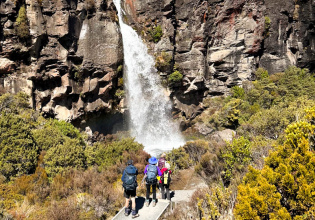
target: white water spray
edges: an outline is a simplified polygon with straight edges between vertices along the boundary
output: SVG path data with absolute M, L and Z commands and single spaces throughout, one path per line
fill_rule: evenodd
M 123 22 L 120 0 L 113 0 L 118 12 L 120 28 L 123 40 L 125 69 L 125 87 L 127 91 L 127 99 L 129 104 L 130 116 L 130 126 L 132 134 L 138 142 L 144 145 L 144 150 L 151 154 L 156 156 L 163 151 L 168 151 L 174 148 L 178 148 L 185 143 L 184 140 L 179 131 L 178 126 L 171 118 L 171 103 L 169 99 L 164 93 L 164 89 L 161 85 L 159 76 L 155 67 L 155 63 L 153 57 L 148 54 L 146 45 L 142 41 L 134 30 Z

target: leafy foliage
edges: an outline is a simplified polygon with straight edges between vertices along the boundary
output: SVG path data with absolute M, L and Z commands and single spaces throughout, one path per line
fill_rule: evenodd
M 151 37 L 152 41 L 156 43 L 160 41 L 160 40 L 163 35 L 162 29 L 160 25 L 157 25 L 157 26 L 149 30 L 149 33 Z
M 278 149 L 267 157 L 265 166 L 261 171 L 251 168 L 249 173 L 245 176 L 243 184 L 239 185 L 238 202 L 235 211 L 236 219 L 310 219 L 314 218 L 315 201 L 313 197 L 315 187 L 314 183 L 315 177 L 314 165 L 315 157 L 314 151 L 310 146 L 310 141 L 314 134 L 315 125 L 305 121 L 301 121 L 289 125 L 286 130 L 286 140 L 283 145 L 279 146 Z M 307 118 L 312 117 L 308 114 Z
M 26 119 L 20 116 L 9 113 L 3 113 L 0 117 L 0 173 L 8 178 L 21 175 L 25 173 L 28 173 L 35 169 L 38 154 L 38 150 L 34 140 L 31 134 L 31 130 L 32 126 Z
M 181 81 L 183 77 L 183 75 L 177 70 L 176 69 L 173 73 L 168 76 L 168 81 L 170 85 L 173 85 Z
M 92 146 L 88 146 L 85 151 L 87 159 L 87 164 L 90 165 L 96 164 L 101 168 L 105 168 L 117 164 L 125 164 L 128 159 L 133 159 L 135 164 L 139 160 L 140 160 L 139 156 L 141 156 L 140 152 L 144 146 L 136 142 L 131 138 L 126 138 L 121 140 L 108 143 L 97 143 Z M 147 162 L 141 161 L 145 164 Z M 149 157 L 147 155 L 147 160 Z
M 29 28 L 28 21 L 26 13 L 25 5 L 22 5 L 19 10 L 18 16 L 16 20 L 16 32 L 19 38 L 23 40 L 24 40 L 30 37 L 30 33 Z
M 85 158 L 84 151 L 83 147 L 78 140 L 74 139 L 66 138 L 64 143 L 62 144 L 57 145 L 48 149 L 46 154 L 44 158 L 45 165 L 45 169 L 48 175 L 50 176 L 54 176 L 58 173 L 60 173 L 66 169 L 73 168 L 78 168 L 76 169 L 84 168 L 85 166 Z
M 234 139 L 231 144 L 229 143 L 222 151 L 221 156 L 224 161 L 225 166 L 224 168 L 225 172 L 224 173 L 224 177 L 225 181 L 230 181 L 230 180 L 233 176 L 233 171 L 238 170 L 243 170 L 248 165 L 251 160 L 251 145 L 250 141 L 243 137 L 239 137 L 241 138 Z

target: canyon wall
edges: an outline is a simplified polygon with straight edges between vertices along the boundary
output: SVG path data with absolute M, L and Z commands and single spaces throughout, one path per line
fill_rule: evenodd
M 241 86 L 246 81 L 255 79 L 254 73 L 258 67 L 264 67 L 271 74 L 281 71 L 291 65 L 308 68 L 313 72 L 315 68 L 315 44 L 314 19 L 315 2 L 310 0 L 285 1 L 259 0 L 126 0 L 122 3 L 125 12 L 124 21 L 131 25 L 147 44 L 150 54 L 155 57 L 158 71 L 164 83 L 176 69 L 184 76 L 181 81 L 168 86 L 174 105 L 174 114 L 179 114 L 190 120 L 203 111 L 202 101 L 208 97 L 228 94 L 231 87 L 237 85 Z M 123 95 L 123 62 L 122 43 L 116 9 L 111 0 L 0 0 L 0 92 L 27 92 L 32 98 L 32 107 L 50 117 L 70 121 L 84 127 L 89 119 L 95 118 L 106 115 L 120 114 L 124 112 Z

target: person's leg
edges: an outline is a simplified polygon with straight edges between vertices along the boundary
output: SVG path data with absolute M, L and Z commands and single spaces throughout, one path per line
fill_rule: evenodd
M 165 186 L 162 184 L 160 184 L 161 191 L 162 199 L 165 199 Z
M 152 186 L 153 200 L 156 200 L 156 191 L 157 185 L 155 184 L 153 185 Z
M 128 193 L 125 189 L 124 192 L 124 196 L 126 201 L 125 202 L 125 216 L 128 216 L 130 214 L 130 210 L 129 206 L 130 198 L 129 191 Z
M 171 201 L 169 200 L 171 200 L 170 197 L 169 185 L 166 185 L 165 188 L 166 188 L 167 200 Z
M 133 197 L 131 198 L 132 204 L 132 210 L 136 210 L 136 206 L 135 197 Z
M 146 184 L 146 190 L 147 188 L 146 193 L 146 198 L 148 201 L 150 194 L 150 184 Z
M 129 208 L 130 199 L 126 198 L 125 204 L 125 208 Z

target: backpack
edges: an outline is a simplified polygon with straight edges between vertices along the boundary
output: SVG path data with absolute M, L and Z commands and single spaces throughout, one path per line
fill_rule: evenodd
M 161 181 L 163 185 L 169 185 L 169 184 L 171 180 L 169 170 L 168 169 L 164 171 L 161 177 Z
M 147 169 L 147 173 L 146 182 L 151 185 L 153 185 L 157 183 L 157 177 L 156 179 L 157 173 L 157 167 L 155 165 L 149 164 Z
M 127 167 L 126 168 L 124 172 L 126 172 L 125 173 L 123 181 L 123 186 L 125 190 L 131 191 L 136 190 L 137 185 L 138 187 L 137 181 L 137 177 L 136 179 L 137 174 L 137 170 L 134 166 L 130 165 Z

